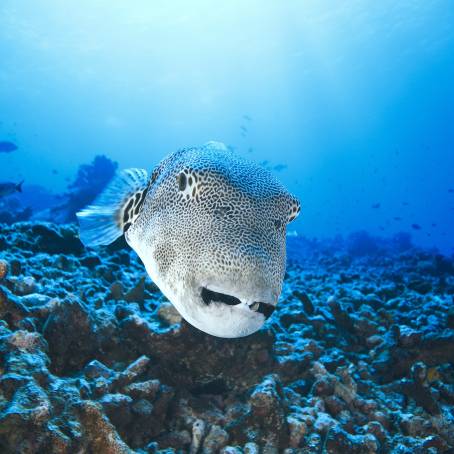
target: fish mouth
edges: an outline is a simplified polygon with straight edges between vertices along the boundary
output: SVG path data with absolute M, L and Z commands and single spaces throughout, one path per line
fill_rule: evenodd
M 240 299 L 232 295 L 222 293 L 213 291 L 205 287 L 202 287 L 201 292 L 201 297 L 205 305 L 209 306 L 213 302 L 225 304 L 231 306 L 235 306 L 241 304 L 242 302 Z M 260 313 L 267 319 L 271 316 L 275 309 L 275 306 L 269 303 L 259 302 L 254 302 L 246 306 L 252 311 Z

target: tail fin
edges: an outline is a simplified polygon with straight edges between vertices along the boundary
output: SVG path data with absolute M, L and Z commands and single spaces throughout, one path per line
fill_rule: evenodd
M 85 246 L 92 246 L 107 245 L 111 243 L 123 234 L 130 226 L 137 216 L 141 206 L 145 198 L 148 181 L 147 172 L 143 169 L 132 168 L 121 171 L 95 200 L 92 205 L 88 206 L 81 211 L 77 213 L 80 229 L 80 238 Z
M 21 181 L 21 182 L 16 185 L 16 191 L 18 192 L 22 192 L 22 186 L 24 182 L 24 180 Z

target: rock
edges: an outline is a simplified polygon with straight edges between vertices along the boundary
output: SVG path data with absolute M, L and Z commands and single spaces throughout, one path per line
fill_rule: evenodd
M 9 269 L 9 265 L 7 261 L 5 260 L 1 260 L 0 258 L 0 280 L 1 280 L 7 277 Z
M 326 434 L 331 428 L 332 427 L 336 425 L 336 421 L 326 413 L 324 413 L 320 412 L 314 424 L 314 427 L 315 431 L 321 434 Z
M 162 302 L 159 307 L 158 310 L 158 315 L 162 320 L 170 325 L 174 324 L 181 323 L 182 319 L 181 315 L 178 312 L 171 303 L 167 302 Z
M 137 359 L 132 363 L 122 372 L 121 377 L 121 381 L 126 384 L 130 383 L 133 381 L 145 371 L 150 361 L 150 359 L 145 355 L 143 355 Z
M 244 449 L 244 454 L 259 454 L 259 446 L 255 443 L 253 442 L 249 442 L 245 444 Z
M 31 308 L 35 308 L 44 306 L 50 302 L 52 298 L 48 296 L 43 294 L 36 293 L 32 293 L 26 295 L 22 297 L 21 301 L 26 307 Z
M 309 296 L 305 292 L 301 292 L 297 290 L 293 291 L 293 295 L 299 299 L 303 304 L 304 310 L 308 315 L 312 315 L 314 312 L 314 307 L 312 302 Z
M 79 239 L 75 226 L 58 226 L 48 223 L 37 223 L 31 226 L 31 234 L 34 239 L 34 248 L 36 252 L 59 253 L 79 255 L 84 249 L 82 244 Z
M 146 278 L 142 277 L 133 288 L 130 289 L 125 295 L 124 299 L 129 302 L 143 302 L 145 297 L 145 288 L 144 284 Z
M 149 417 L 152 413 L 154 408 L 152 403 L 149 400 L 145 399 L 141 399 L 134 403 L 132 407 L 132 411 L 138 415 L 145 417 Z
M 227 444 L 229 437 L 228 433 L 218 425 L 213 425 L 210 429 L 203 442 L 202 452 L 208 454 L 215 452 L 217 452 Z
M 133 401 L 129 396 L 117 393 L 119 394 L 107 394 L 102 397 L 99 401 L 105 413 L 109 419 L 115 427 L 125 428 L 130 422 L 132 417 L 131 408 L 134 412 Z
M 90 315 L 86 306 L 76 298 L 72 296 L 62 301 L 49 316 L 44 327 L 44 336 L 49 346 L 49 354 L 52 360 L 52 367 L 55 373 L 61 375 L 80 369 L 89 361 L 97 347 L 97 342 L 95 332 L 95 325 L 94 321 Z
M 302 440 L 307 432 L 307 425 L 296 416 L 291 415 L 287 417 L 287 423 L 289 430 L 289 443 L 290 447 L 294 448 L 298 448 L 300 445 Z
M 4 320 L 11 328 L 18 327 L 20 321 L 29 315 L 28 309 L 24 306 L 19 298 L 14 295 L 5 287 L 0 286 L 0 319 Z
M 220 450 L 220 454 L 243 454 L 243 452 L 241 448 L 233 446 L 226 446 Z
M 268 432 L 267 441 L 275 441 L 279 440 L 284 441 L 287 436 L 287 430 L 283 407 L 283 398 L 281 386 L 277 375 L 269 375 L 254 389 L 249 400 L 251 406 L 252 420 L 260 421 L 261 426 Z
M 20 277 L 16 280 L 15 287 L 16 294 L 21 295 L 28 295 L 36 292 L 37 288 L 37 286 L 36 282 L 34 278 L 30 276 L 25 276 L 27 277 Z
M 124 292 L 122 284 L 119 282 L 115 282 L 111 284 L 110 289 L 109 295 L 106 298 L 116 300 L 120 300 L 124 299 Z
M 130 395 L 135 398 L 143 398 L 141 397 L 147 398 L 151 400 L 154 400 L 160 387 L 160 383 L 159 380 L 148 380 L 148 381 L 130 384 L 124 387 L 124 390 L 126 394 Z
M 80 419 L 83 425 L 83 429 L 90 451 L 108 454 L 132 454 L 133 452 L 121 439 L 113 426 L 103 414 L 101 407 L 93 402 L 87 401 L 80 403 L 77 408 Z
M 86 365 L 84 369 L 84 374 L 87 378 L 94 379 L 102 377 L 107 379 L 111 378 L 116 374 L 111 369 L 107 367 L 98 360 L 93 360 Z
M 148 278 L 140 260 L 123 240 L 110 247 L 87 251 L 79 244 L 76 227 L 18 223 L 0 228 L 0 248 L 8 269 L 0 284 L 0 451 L 9 452 L 68 454 L 74 452 L 200 453 L 204 452 L 290 454 L 321 452 L 364 454 L 388 452 L 395 453 L 451 452 L 454 448 L 454 417 L 449 410 L 454 404 L 454 333 L 450 312 L 453 301 L 452 259 L 397 242 L 371 238 L 375 252 L 351 256 L 342 240 L 316 242 L 292 238 L 302 249 L 288 267 L 280 303 L 263 329 L 242 339 L 219 339 L 201 332 L 186 323 Z M 61 245 L 65 237 L 74 246 Z

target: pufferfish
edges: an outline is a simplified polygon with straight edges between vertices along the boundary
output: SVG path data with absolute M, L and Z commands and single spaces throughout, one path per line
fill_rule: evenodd
M 95 201 L 77 214 L 80 226 L 80 238 L 85 245 L 92 247 L 109 244 L 122 235 L 144 263 L 147 273 L 187 322 L 210 335 L 226 338 L 243 337 L 257 331 L 273 313 L 282 289 L 286 263 L 286 226 L 300 213 L 300 204 L 269 171 L 238 156 L 221 143 L 209 142 L 201 147 L 181 149 L 163 159 L 148 178 L 146 170 L 134 168 L 121 171 Z

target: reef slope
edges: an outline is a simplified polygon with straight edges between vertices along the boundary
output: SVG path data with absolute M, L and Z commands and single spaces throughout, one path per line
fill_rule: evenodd
M 446 453 L 454 451 L 454 284 L 452 259 L 409 247 L 404 251 L 390 245 L 370 254 L 357 254 L 353 248 L 312 246 L 291 253 L 299 259 L 289 264 L 281 301 L 274 315 L 260 332 L 243 339 L 218 339 L 202 333 L 184 322 L 145 274 L 144 268 L 135 254 L 121 243 L 95 251 L 86 251 L 78 240 L 76 226 L 39 223 L 0 224 L 0 453 L 127 453 L 132 452 L 251 453 Z

